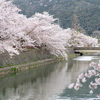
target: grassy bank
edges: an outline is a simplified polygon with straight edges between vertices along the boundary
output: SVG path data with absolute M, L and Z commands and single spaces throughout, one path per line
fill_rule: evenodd
M 75 53 L 71 54 L 68 54 L 68 58 L 73 58 L 79 56 L 79 54 L 73 54 Z

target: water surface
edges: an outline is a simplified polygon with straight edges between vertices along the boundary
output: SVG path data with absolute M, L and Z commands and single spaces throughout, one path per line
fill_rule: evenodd
M 77 91 L 73 89 L 69 89 L 67 88 L 70 83 L 75 82 L 78 76 L 81 72 L 86 72 L 89 67 L 89 63 L 92 61 L 98 62 L 99 59 L 98 56 L 84 56 L 82 57 L 78 57 L 73 59 L 69 59 L 69 61 L 68 62 L 64 62 L 56 63 L 44 66 L 27 71 L 19 73 L 16 75 L 15 76 L 11 75 L 2 79 L 0 79 L 0 100 L 97 100 L 96 94 L 100 93 L 100 91 L 98 90 L 94 91 L 94 94 L 89 94 L 89 92 L 88 83 L 92 80 L 94 80 L 94 77 L 91 78 L 93 79 L 89 79 L 79 91 Z

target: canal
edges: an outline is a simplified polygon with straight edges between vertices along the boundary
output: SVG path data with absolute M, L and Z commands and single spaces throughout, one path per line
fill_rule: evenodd
M 94 94 L 90 94 L 89 91 L 88 85 L 89 81 L 94 80 L 94 76 L 90 79 L 85 83 L 84 83 L 83 87 L 78 90 L 80 91 L 77 91 L 73 89 L 68 89 L 69 84 L 70 84 L 77 81 L 76 80 L 79 74 L 86 71 L 89 67 L 89 63 L 92 61 L 98 62 L 99 61 L 99 57 L 97 56 L 81 56 L 83 57 L 78 57 L 71 59 L 68 60 L 68 62 L 63 62 L 51 64 L 37 68 L 28 70 L 28 71 L 18 73 L 17 75 L 13 74 L 7 77 L 1 78 L 0 81 L 0 100 L 97 100 L 96 94 L 100 93 L 100 90 L 98 90 L 94 91 Z

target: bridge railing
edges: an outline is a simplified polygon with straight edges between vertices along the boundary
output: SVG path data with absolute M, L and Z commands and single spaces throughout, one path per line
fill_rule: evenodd
M 74 47 L 74 50 L 100 50 L 100 47 Z

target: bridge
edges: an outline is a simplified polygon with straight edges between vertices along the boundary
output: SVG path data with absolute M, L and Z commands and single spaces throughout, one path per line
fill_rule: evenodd
M 77 52 L 100 52 L 100 47 L 74 47 L 74 51 Z
M 94 53 L 99 53 L 100 51 L 100 47 L 74 47 L 74 51 L 76 54 L 80 54 L 82 57 L 83 53 L 87 52 L 90 53 L 96 52 Z

